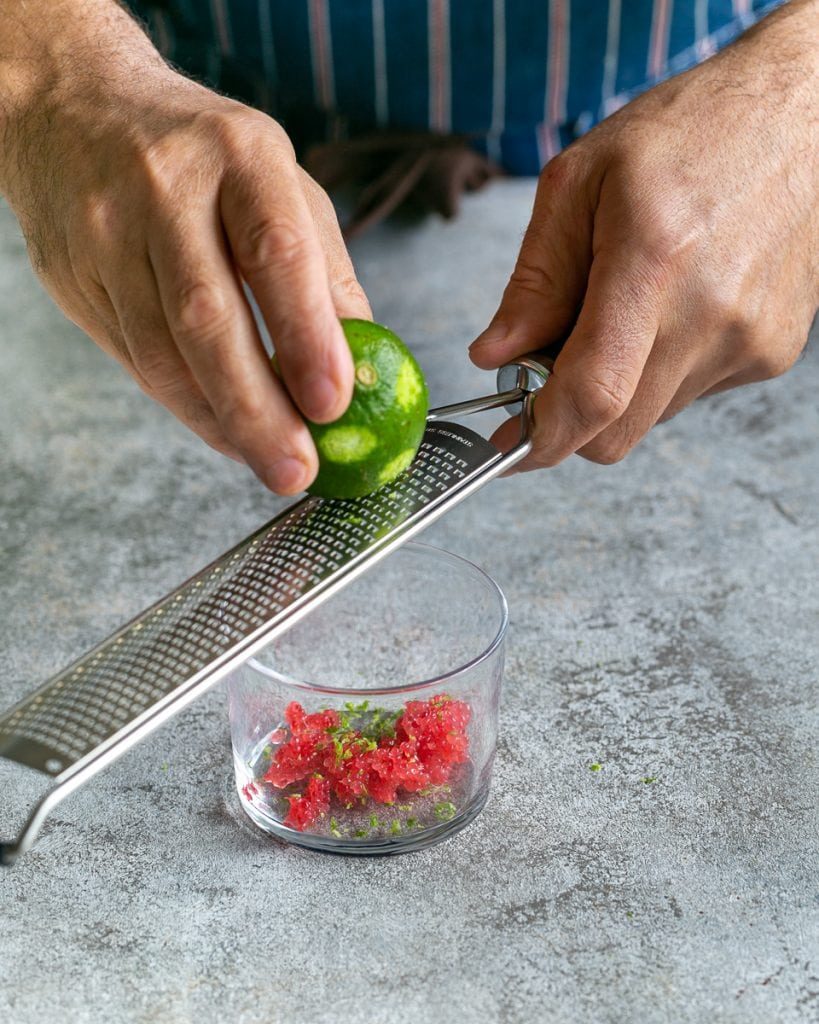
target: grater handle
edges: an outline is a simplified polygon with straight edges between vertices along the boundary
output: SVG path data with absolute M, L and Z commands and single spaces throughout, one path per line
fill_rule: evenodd
M 546 382 L 553 370 L 554 364 L 563 346 L 564 338 L 553 344 L 531 353 L 521 356 L 499 368 L 497 373 L 496 384 L 499 393 L 507 393 L 516 389 L 525 393 L 531 393 L 540 389 Z M 520 403 L 507 405 L 508 415 L 517 415 L 521 410 Z
M 528 435 L 530 410 L 524 408 L 523 399 L 539 390 L 546 382 L 552 371 L 554 363 L 563 345 L 562 340 L 547 347 L 520 357 L 497 370 L 496 393 L 434 408 L 428 413 L 428 422 L 473 414 L 497 408 L 505 408 L 511 417 L 524 413 L 522 419 L 523 437 Z

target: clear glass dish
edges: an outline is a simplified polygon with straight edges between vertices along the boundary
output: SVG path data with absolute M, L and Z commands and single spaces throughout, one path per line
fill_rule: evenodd
M 242 807 L 257 826 L 285 841 L 325 851 L 354 854 L 398 853 L 424 847 L 458 832 L 479 813 L 487 798 L 496 746 L 499 702 L 508 616 L 504 594 L 488 575 L 463 558 L 426 545 L 408 543 L 315 610 L 233 674 L 229 682 L 230 720 L 237 788 Z

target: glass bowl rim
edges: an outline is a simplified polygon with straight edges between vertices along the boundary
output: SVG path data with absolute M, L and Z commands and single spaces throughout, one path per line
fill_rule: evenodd
M 372 697 L 379 695 L 399 694 L 428 689 L 468 672 L 490 658 L 503 641 L 507 631 L 509 620 L 508 604 L 504 592 L 494 578 L 466 557 L 436 546 L 415 541 L 408 541 L 396 551 L 415 550 L 441 560 L 453 562 L 486 585 L 496 596 L 500 609 L 500 624 L 491 642 L 480 652 L 468 661 L 446 672 L 430 678 L 396 686 L 368 688 L 356 688 L 324 686 L 291 676 L 263 664 L 254 656 L 247 659 L 244 665 L 260 675 L 308 693 Z

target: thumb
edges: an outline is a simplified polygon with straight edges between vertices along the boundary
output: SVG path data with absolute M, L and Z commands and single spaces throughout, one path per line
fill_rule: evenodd
M 470 346 L 470 359 L 483 369 L 495 368 L 516 357 L 538 349 L 567 335 L 573 326 L 582 301 L 592 257 L 593 205 L 585 198 L 588 191 L 585 173 L 568 150 L 549 163 L 540 175 L 532 216 L 523 240 L 517 262 L 498 309 L 488 327 Z

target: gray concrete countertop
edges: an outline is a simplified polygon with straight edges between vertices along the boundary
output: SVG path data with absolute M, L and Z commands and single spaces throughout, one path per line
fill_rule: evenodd
M 819 1020 L 817 685 L 819 655 L 819 354 L 814 347 L 785 378 L 703 402 L 658 430 L 620 466 L 602 468 L 574 458 L 554 470 L 496 482 L 427 532 L 424 539 L 475 559 L 506 588 L 511 620 L 500 745 L 491 798 L 481 817 L 458 837 L 421 854 L 369 860 L 335 858 L 279 846 L 239 821 L 233 800 L 224 690 L 217 688 L 59 807 L 33 851 L 0 875 L 0 1020 L 10 1022 L 204 1022 L 312 1024 L 634 1022 L 789 1024 Z M 215 455 L 139 392 L 121 370 L 59 315 L 33 279 L 13 217 L 0 213 L 0 575 L 3 708 L 281 508 L 245 470 Z M 492 383 L 466 361 L 465 345 L 488 319 L 510 269 L 532 197 L 533 183 L 512 181 L 469 201 L 460 221 L 380 230 L 356 246 L 355 255 L 377 315 L 414 345 L 438 402 L 469 396 Z M 0 835 L 14 832 L 40 783 L 33 774 L 0 760 Z

